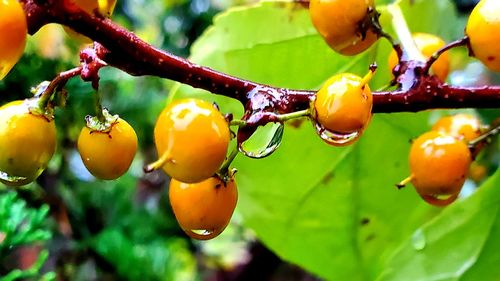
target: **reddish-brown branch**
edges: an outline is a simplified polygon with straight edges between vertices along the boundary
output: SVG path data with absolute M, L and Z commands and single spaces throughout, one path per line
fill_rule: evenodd
M 70 78 L 74 77 L 81 74 L 82 70 L 82 68 L 81 67 L 77 67 L 60 73 L 52 80 L 45 91 L 45 92 L 49 92 L 51 93 L 55 91 L 59 88 L 59 89 L 64 87 L 64 86 Z
M 245 93 L 255 88 L 258 84 L 232 77 L 205 67 L 194 64 L 186 60 L 154 47 L 145 42 L 131 32 L 117 25 L 110 20 L 102 17 L 87 14 L 73 6 L 65 5 L 63 0 L 51 0 L 45 1 L 27 0 L 23 3 L 28 15 L 29 32 L 33 34 L 45 23 L 53 22 L 65 25 L 103 45 L 106 50 L 101 50 L 101 59 L 110 65 L 118 68 L 132 75 L 152 75 L 177 81 L 215 93 L 232 97 L 243 100 Z M 40 20 L 42 17 L 45 21 Z
M 76 31 L 87 36 L 100 43 L 95 45 L 95 51 L 99 58 L 109 65 L 120 69 L 132 75 L 152 75 L 170 79 L 215 93 L 237 99 L 246 106 L 247 117 L 251 116 L 253 112 L 260 111 L 287 113 L 307 108 L 315 92 L 271 87 L 233 77 L 193 63 L 147 44 L 131 32 L 98 15 L 89 15 L 76 7 L 68 5 L 62 0 L 21 0 L 28 17 L 29 32 L 33 34 L 44 24 L 51 22 L 59 23 L 70 27 Z M 402 90 L 391 92 L 374 92 L 374 112 L 414 112 L 427 109 L 440 108 L 464 108 L 468 107 L 485 108 L 500 108 L 500 86 L 493 86 L 477 88 L 456 87 L 443 84 L 435 78 L 424 73 L 422 65 L 417 64 L 407 68 L 401 74 L 399 82 L 404 81 Z M 260 123 L 266 120 L 255 120 Z

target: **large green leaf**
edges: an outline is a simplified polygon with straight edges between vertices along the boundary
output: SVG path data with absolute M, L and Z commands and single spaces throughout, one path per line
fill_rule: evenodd
M 322 277 L 331 280 L 373 280 L 379 276 L 396 249 L 422 225 L 440 213 L 440 209 L 428 206 L 422 202 L 412 188 L 397 190 L 393 185 L 408 175 L 407 160 L 409 140 L 428 129 L 428 113 L 415 114 L 377 114 L 368 129 L 355 145 L 342 148 L 331 147 L 321 141 L 308 121 L 297 127 L 286 126 L 282 146 L 268 158 L 255 160 L 239 156 L 234 165 L 240 170 L 237 175 L 240 197 L 238 209 L 244 217 L 246 225 L 252 228 L 263 242 L 283 258 L 300 265 Z M 238 77 L 276 86 L 315 89 L 332 74 L 348 71 L 362 76 L 374 59 L 384 66 L 391 46 L 386 42 L 380 43 L 369 52 L 353 57 L 343 57 L 332 52 L 317 34 L 310 22 L 308 13 L 297 4 L 264 2 L 250 7 L 233 9 L 218 16 L 213 25 L 194 45 L 192 59 L 196 62 Z M 455 15 L 448 1 L 417 1 L 415 6 L 403 5 L 405 14 L 410 9 L 416 9 L 420 15 L 441 15 L 425 20 L 431 22 L 427 25 L 419 24 L 419 31 L 435 31 L 435 25 L 446 19 L 446 25 L 454 21 Z M 223 111 L 241 113 L 241 106 L 236 102 L 184 86 L 179 86 L 174 93 L 176 97 L 190 95 L 218 101 Z M 381 67 L 371 85 L 386 85 L 390 78 L 388 67 Z M 414 21 L 423 20 L 415 16 Z
M 402 128 L 403 120 L 418 119 L 425 122 L 425 116 L 414 116 L 400 114 L 397 122 L 386 116 L 377 116 L 366 133 L 355 146 L 347 148 L 332 148 L 321 142 L 307 122 L 299 130 L 288 127 L 282 145 L 277 152 L 268 158 L 261 160 L 238 159 L 235 165 L 240 171 L 238 176 L 241 198 L 239 207 L 250 227 L 256 230 L 259 237 L 284 258 L 297 263 L 328 279 L 339 280 L 357 280 L 372 279 L 386 256 L 423 221 L 434 214 L 435 210 L 422 204 L 412 189 L 398 190 L 393 186 L 408 173 L 406 166 L 406 155 L 412 133 Z
M 500 188 L 500 171 L 498 171 L 468 200 L 456 203 L 445 210 L 441 215 L 417 230 L 410 239 L 406 241 L 388 262 L 380 280 L 483 280 L 497 280 L 500 276 L 500 256 L 498 252 L 500 245 Z

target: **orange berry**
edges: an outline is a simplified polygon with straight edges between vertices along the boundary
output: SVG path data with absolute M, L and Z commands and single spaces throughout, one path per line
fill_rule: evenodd
M 27 23 L 24 11 L 20 3 L 16 0 L 4 0 L 0 2 L 0 80 L 4 78 L 22 56 L 25 48 L 27 36 Z
M 500 44 L 497 42 L 500 42 L 500 16 L 500 1 L 496 0 L 481 0 L 476 6 L 471 13 L 466 26 L 465 32 L 469 39 L 470 46 L 472 50 L 473 55 L 492 71 L 500 71 Z
M 229 222 L 236 206 L 238 195 L 237 188 L 233 177 L 228 182 L 224 182 L 217 177 L 211 177 L 201 182 L 188 184 L 172 179 L 169 188 L 169 197 L 172 208 L 176 218 L 180 226 L 190 237 L 201 240 L 206 240 L 211 239 L 217 236 L 225 229 Z
M 94 131 L 85 126 L 81 131 L 78 140 L 78 150 L 84 164 L 91 174 L 100 179 L 109 180 L 115 179 L 123 175 L 129 168 L 135 156 L 138 144 L 138 140 L 134 129 L 124 120 L 120 118 L 112 124 L 109 132 Z
M 202 100 L 194 99 L 181 99 L 173 102 L 163 110 L 158 119 L 154 129 L 155 141 L 158 153 L 160 157 L 158 164 L 172 177 L 182 182 L 191 183 L 199 182 L 214 175 L 220 167 L 225 159 L 230 139 L 230 135 L 229 126 L 223 115 L 210 103 Z
M 349 1 L 341 0 L 311 0 L 309 4 L 309 10 L 312 22 L 315 27 L 330 47 L 337 52 L 343 55 L 356 55 L 366 50 L 377 41 L 378 35 L 371 30 L 367 31 L 365 38 L 359 32 L 359 25 L 366 17 L 369 9 L 374 7 L 374 0 L 353 0 Z
M 436 131 L 430 131 L 417 138 L 412 144 L 409 156 L 409 162 L 411 173 L 411 181 L 420 195 L 428 202 L 433 201 L 448 204 L 455 200 L 465 181 L 468 170 L 471 163 L 471 155 L 469 149 L 465 143 L 452 136 Z M 450 198 L 455 198 L 452 200 L 447 200 Z
M 342 135 L 355 133 L 359 134 L 364 130 L 371 118 L 371 113 L 373 102 L 372 93 L 365 79 L 356 75 L 348 73 L 342 73 L 334 76 L 327 80 L 322 87 L 317 93 L 314 103 L 314 117 L 317 123 L 327 130 L 335 134 Z M 338 145 L 346 145 L 351 141 L 340 144 Z
M 480 136 L 481 134 L 481 124 L 478 118 L 470 114 L 455 114 L 457 115 L 443 117 L 436 122 L 431 130 L 443 132 L 451 135 L 461 140 L 466 141 L 470 141 Z

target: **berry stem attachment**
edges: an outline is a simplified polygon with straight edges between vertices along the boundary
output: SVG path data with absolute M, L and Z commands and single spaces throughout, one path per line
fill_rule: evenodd
M 149 164 L 143 168 L 143 171 L 146 173 L 150 173 L 161 168 L 168 162 L 172 161 L 171 154 L 170 150 L 167 150 L 162 154 L 160 158 L 152 163 Z
M 304 117 L 309 117 L 310 115 L 310 109 L 304 109 L 306 110 L 302 110 L 290 113 L 282 114 L 278 114 L 277 116 L 277 120 L 281 122 L 283 122 L 294 119 Z
M 229 168 L 231 164 L 238 154 L 239 152 L 240 151 L 236 148 L 235 147 L 227 157 L 219 170 L 219 172 L 218 173 L 221 178 L 224 179 L 229 176 Z
M 362 90 L 372 79 L 375 72 L 377 68 L 378 67 L 374 64 L 372 64 L 369 69 L 369 71 L 361 80 L 359 85 Z
M 435 52 L 428 60 L 424 68 L 424 73 L 428 73 L 430 68 L 432 65 L 440 56 L 442 54 L 450 49 L 462 46 L 467 46 L 469 41 L 469 40 L 468 36 L 466 36 L 462 38 L 451 42 Z
M 100 111 L 97 111 L 96 116 L 91 116 L 89 115 L 85 117 L 86 121 L 86 126 L 92 131 L 96 131 L 104 133 L 109 133 L 111 130 L 114 124 L 119 120 L 119 116 L 115 114 L 115 115 L 110 114 L 107 109 L 100 108 Z
M 103 112 L 103 108 L 101 102 L 100 94 L 98 90 L 95 93 L 95 110 L 97 119 L 101 122 L 106 122 L 106 118 Z
M 368 24 L 371 29 L 375 33 L 380 37 L 382 37 L 389 41 L 393 48 L 394 49 L 396 50 L 399 55 L 402 51 L 400 46 L 396 40 L 388 33 L 384 31 L 379 21 L 380 14 L 375 8 L 371 7 L 370 7 L 368 12 L 367 14 L 368 20 Z
M 229 122 L 229 125 L 232 126 L 245 127 L 247 124 L 247 122 L 243 120 L 239 119 L 234 119 Z
M 404 179 L 400 182 L 396 184 L 396 186 L 398 189 L 402 189 L 403 188 L 409 183 L 413 180 L 414 176 L 413 174 Z
M 289 113 L 279 114 L 278 114 L 271 112 L 261 115 L 264 117 L 271 118 L 273 119 L 269 122 L 285 122 L 289 120 L 305 117 L 310 117 L 311 111 L 310 113 L 310 109 L 306 109 L 297 111 Z M 230 121 L 230 126 L 237 126 L 241 128 L 249 125 L 249 122 L 244 120 L 239 119 L 235 119 Z
M 81 66 L 59 73 L 46 87 L 42 92 L 38 94 L 39 100 L 38 104 L 41 109 L 45 109 L 47 107 L 51 97 L 56 91 L 62 89 L 70 78 L 74 77 L 81 74 L 82 68 Z

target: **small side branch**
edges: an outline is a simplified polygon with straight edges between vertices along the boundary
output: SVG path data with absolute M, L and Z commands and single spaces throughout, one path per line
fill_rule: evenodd
M 435 61 L 445 52 L 453 48 L 467 45 L 470 39 L 466 36 L 458 40 L 452 42 L 446 45 L 434 53 L 429 59 L 426 63 L 424 70 L 425 73 L 428 73 L 430 68 Z

